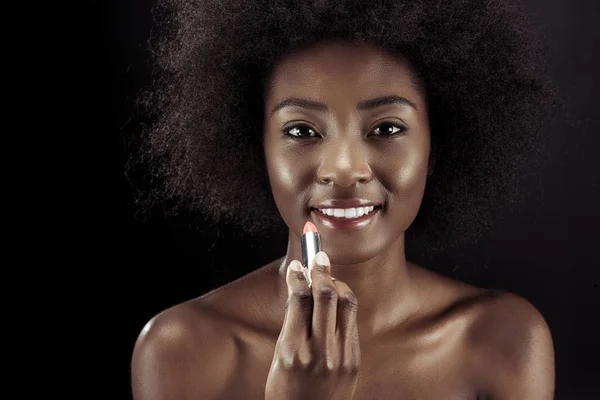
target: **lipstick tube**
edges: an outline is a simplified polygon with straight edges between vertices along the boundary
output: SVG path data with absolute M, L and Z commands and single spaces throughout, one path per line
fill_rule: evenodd
M 301 238 L 302 260 L 302 264 L 305 269 L 305 274 L 306 274 L 309 286 L 310 288 L 312 283 L 310 274 L 313 260 L 316 255 L 321 249 L 321 243 L 319 234 L 317 231 L 315 226 L 311 223 L 307 222 L 304 229 L 304 232 Z

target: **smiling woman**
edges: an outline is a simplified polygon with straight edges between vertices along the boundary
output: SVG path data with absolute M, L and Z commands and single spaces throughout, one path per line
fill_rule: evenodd
M 407 245 L 433 252 L 477 237 L 492 211 L 516 197 L 519 177 L 543 145 L 537 129 L 550 106 L 549 93 L 519 13 L 506 2 L 486 1 L 357 2 L 353 1 L 307 2 L 279 1 L 244 3 L 206 0 L 198 3 L 161 2 L 168 29 L 155 51 L 162 73 L 147 98 L 159 120 L 147 134 L 142 160 L 154 166 L 159 185 L 151 200 L 176 199 L 179 205 L 218 220 L 232 221 L 250 234 L 283 231 L 289 239 L 285 255 L 239 280 L 158 314 L 147 324 L 136 343 L 132 363 L 133 398 L 356 399 L 391 398 L 432 399 L 551 399 L 555 385 L 552 339 L 544 319 L 531 304 L 516 295 L 475 287 L 446 278 L 406 260 Z M 297 260 L 303 259 L 301 237 L 307 221 L 319 232 L 322 248 L 310 272 L 311 287 Z
M 402 238 L 419 210 L 430 165 L 430 128 L 426 102 L 423 90 L 413 84 L 417 74 L 404 58 L 369 45 L 334 43 L 321 43 L 310 48 L 290 54 L 279 62 L 269 78 L 265 95 L 265 110 L 277 110 L 265 112 L 264 133 L 264 148 L 268 177 L 275 202 L 283 220 L 292 232 L 301 232 L 306 219 L 313 220 L 322 233 L 323 245 L 334 262 L 345 264 L 359 263 L 389 253 L 404 257 Z M 374 209 L 363 218 L 345 219 L 345 213 L 364 212 L 360 208 L 370 206 Z M 362 281 L 360 275 L 353 274 L 352 280 Z M 372 268 L 364 268 L 362 273 L 372 273 Z

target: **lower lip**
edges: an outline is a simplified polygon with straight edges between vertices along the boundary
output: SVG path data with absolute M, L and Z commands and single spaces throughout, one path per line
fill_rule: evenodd
M 324 226 L 335 229 L 354 229 L 361 228 L 369 224 L 374 218 L 378 213 L 380 209 L 377 208 L 367 214 L 357 218 L 339 218 L 327 215 L 315 209 L 312 210 L 312 212 L 315 216 L 318 221 Z

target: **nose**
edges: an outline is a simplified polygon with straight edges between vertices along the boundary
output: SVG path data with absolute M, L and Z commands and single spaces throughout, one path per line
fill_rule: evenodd
M 372 172 L 369 162 L 368 150 L 362 145 L 351 140 L 337 140 L 324 145 L 321 162 L 318 172 L 318 177 L 319 181 L 325 184 L 333 183 L 341 187 L 350 187 L 358 182 L 365 183 L 372 179 Z

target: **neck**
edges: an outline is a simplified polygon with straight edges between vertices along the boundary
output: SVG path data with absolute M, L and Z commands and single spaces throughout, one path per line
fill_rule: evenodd
M 411 278 L 412 264 L 406 261 L 404 247 L 404 237 L 402 236 L 388 248 L 374 256 L 356 263 L 336 263 L 335 257 L 329 254 L 331 262 L 331 273 L 334 278 L 347 284 L 358 298 L 358 310 L 357 321 L 359 333 L 362 338 L 374 337 L 389 331 L 408 318 L 417 309 L 418 304 L 414 282 Z M 279 269 L 278 292 L 282 297 L 287 298 L 287 286 L 285 278 L 289 264 L 294 259 L 301 260 L 301 252 L 300 243 L 297 237 L 289 235 L 287 254 L 281 259 Z

